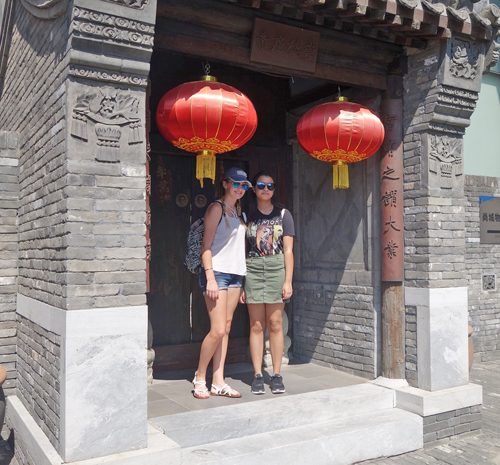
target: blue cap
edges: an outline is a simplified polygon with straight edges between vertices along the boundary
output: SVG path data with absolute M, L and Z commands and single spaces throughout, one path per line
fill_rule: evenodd
M 235 167 L 230 167 L 230 168 L 226 170 L 224 175 L 226 179 L 230 179 L 233 181 L 239 182 L 243 182 L 247 184 L 251 187 L 252 186 L 250 182 L 249 182 L 247 178 L 247 174 L 241 168 Z

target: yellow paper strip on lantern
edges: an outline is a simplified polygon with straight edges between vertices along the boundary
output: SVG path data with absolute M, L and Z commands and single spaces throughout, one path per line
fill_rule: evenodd
M 349 188 L 348 164 L 339 160 L 335 160 L 337 161 L 332 162 L 333 172 L 333 189 L 338 189 L 336 188 L 345 189 Z
M 215 182 L 216 162 L 216 153 L 212 151 L 204 150 L 197 152 L 196 163 L 196 177 L 200 182 L 202 189 L 203 187 L 203 178 L 210 178 L 213 184 Z

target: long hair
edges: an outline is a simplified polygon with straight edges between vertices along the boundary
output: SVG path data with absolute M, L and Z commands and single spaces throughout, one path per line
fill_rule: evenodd
M 259 172 L 253 177 L 251 182 L 253 187 L 256 188 L 256 183 L 260 177 L 265 176 L 272 178 L 275 185 L 275 189 L 271 198 L 271 203 L 276 207 L 280 208 L 284 208 L 282 205 L 276 202 L 276 191 L 276 177 L 268 172 L 264 170 Z M 253 189 L 249 189 L 249 211 L 248 220 L 249 222 L 253 221 L 257 213 L 258 209 L 257 200 L 256 195 Z
M 222 215 L 225 219 L 226 227 L 230 227 L 226 214 L 226 205 L 224 199 L 225 193 L 225 189 L 223 185 L 224 180 L 229 183 L 230 179 L 222 179 L 216 189 L 216 200 L 221 200 L 222 210 Z M 246 225 L 242 217 L 242 212 L 240 199 L 237 199 L 235 206 L 236 208 L 238 218 L 239 217 L 240 221 L 246 229 Z

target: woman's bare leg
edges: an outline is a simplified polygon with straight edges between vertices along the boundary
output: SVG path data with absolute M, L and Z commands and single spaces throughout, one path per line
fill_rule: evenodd
M 219 299 L 215 301 L 205 296 L 205 300 L 210 320 L 210 331 L 204 339 L 201 347 L 199 363 L 196 374 L 196 381 L 206 381 L 206 372 L 211 359 L 216 357 L 217 351 L 220 355 L 223 338 L 226 334 L 227 296 L 227 291 L 219 291 Z M 209 397 L 209 392 L 199 397 Z
M 280 374 L 282 360 L 284 347 L 284 338 L 282 322 L 283 319 L 284 303 L 277 303 L 275 304 L 265 304 L 265 312 L 267 321 L 267 325 L 269 333 L 269 339 L 270 349 L 273 367 L 273 374 Z
M 255 375 L 262 374 L 262 364 L 264 345 L 264 331 L 266 319 L 266 311 L 265 304 L 247 304 L 250 321 L 250 335 L 249 340 L 250 352 Z
M 224 369 L 229 337 L 233 316 L 238 303 L 241 290 L 241 288 L 230 288 L 225 291 L 220 291 L 226 293 L 226 304 L 225 332 L 220 344 L 213 356 L 213 382 L 217 387 L 221 387 L 225 384 Z

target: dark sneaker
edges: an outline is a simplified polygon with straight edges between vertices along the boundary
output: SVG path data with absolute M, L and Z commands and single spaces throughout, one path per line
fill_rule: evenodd
M 283 383 L 283 379 L 281 375 L 277 374 L 274 374 L 271 378 L 270 386 L 272 394 L 277 394 L 284 393 L 285 391 L 285 387 Z
M 260 373 L 259 375 L 255 375 L 252 382 L 251 390 L 252 394 L 259 395 L 265 394 L 264 379 L 263 377 Z

